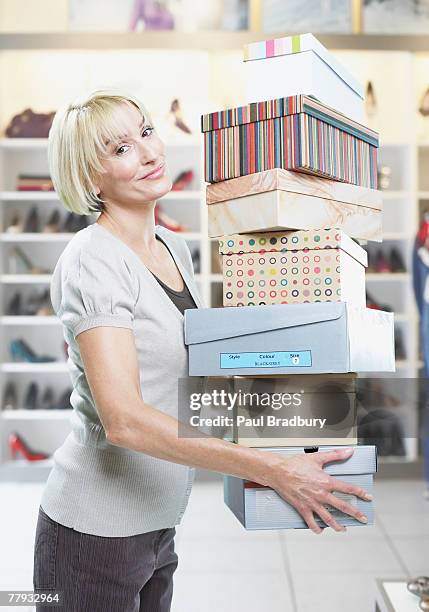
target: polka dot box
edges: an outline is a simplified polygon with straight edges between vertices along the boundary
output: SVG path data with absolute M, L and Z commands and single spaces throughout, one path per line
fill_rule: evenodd
M 323 229 L 312 231 L 295 231 L 245 234 L 236 234 L 224 237 L 219 243 L 219 251 L 222 256 L 223 272 L 223 303 L 224 307 L 327 302 L 344 301 L 365 309 L 365 268 L 367 264 L 367 255 L 364 249 L 339 229 Z

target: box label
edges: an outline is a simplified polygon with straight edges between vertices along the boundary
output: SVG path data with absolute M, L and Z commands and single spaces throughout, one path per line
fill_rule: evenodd
M 223 353 L 220 354 L 220 369 L 226 369 L 253 368 L 273 368 L 296 367 L 312 367 L 312 361 L 311 350 L 290 352 L 286 351 L 264 352 L 255 352 Z

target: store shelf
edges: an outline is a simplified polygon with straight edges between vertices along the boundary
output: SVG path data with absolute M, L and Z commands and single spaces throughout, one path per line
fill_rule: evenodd
M 365 276 L 366 281 L 371 282 L 395 282 L 402 281 L 400 282 L 408 281 L 412 278 L 409 273 L 367 273 Z
M 219 282 L 223 282 L 223 275 L 221 274 L 210 274 L 209 277 L 210 282 L 212 283 Z
M 2 316 L 0 319 L 0 325 L 9 326 L 41 326 L 52 325 L 57 326 L 61 324 L 60 320 L 55 316 Z
M 23 363 L 5 362 L 0 365 L 0 372 L 5 373 L 64 373 L 69 371 L 66 362 L 38 363 Z
M 6 233 L 8 232 L 0 234 L 1 241 L 4 242 L 14 243 L 21 242 L 68 242 L 76 234 L 72 233 L 59 233 L 61 232 L 53 233 L 44 232 L 36 233 Z
M 16 202 L 23 201 L 59 201 L 58 196 L 55 191 L 0 191 L 0 201 L 12 201 Z
M 274 37 L 272 33 L 245 30 L 241 31 L 208 30 L 195 32 L 161 31 L 144 31 L 140 33 L 116 32 L 82 32 L 76 33 L 64 31 L 60 32 L 32 33 L 0 33 L 0 48 L 5 50 L 22 49 L 124 49 L 210 50 L 215 51 L 233 49 L 240 50 L 244 44 Z M 429 41 L 427 36 L 418 34 L 408 35 L 366 34 L 335 34 L 313 33 L 328 48 L 354 50 L 386 50 L 429 51 Z M 288 36 L 291 32 L 275 32 L 276 37 Z
M 197 232 L 179 232 L 181 233 L 177 233 L 186 240 L 189 241 L 198 241 L 202 239 L 201 233 Z
M 421 199 L 429 199 L 429 191 L 419 191 L 418 194 L 418 198 Z
M 412 196 L 412 192 L 403 190 L 380 190 L 381 193 L 384 200 L 396 199 L 407 198 Z
M 402 232 L 397 232 L 395 233 L 387 233 L 383 234 L 383 241 L 390 240 L 408 240 L 409 238 L 409 234 Z
M 42 482 L 46 480 L 53 466 L 53 459 L 45 459 L 47 460 L 31 462 L 24 460 L 5 461 L 0 467 L 0 481 L 7 482 L 17 482 L 21 483 L 26 482 Z
M 60 420 L 69 419 L 73 411 L 71 409 L 59 410 L 38 410 L 19 409 L 15 410 L 6 410 L 0 411 L 0 418 L 11 421 L 16 420 Z
M 172 191 L 161 198 L 160 203 L 171 200 L 195 200 L 200 201 L 202 196 L 201 191 L 189 190 L 182 191 Z
M 12 150 L 27 149 L 47 149 L 48 139 L 42 138 L 0 138 L 0 149 Z
M 43 149 L 47 149 L 48 145 L 48 139 L 40 138 L 0 138 L 0 149 L 11 150 Z M 190 138 L 185 140 L 178 140 L 171 142 L 166 142 L 164 143 L 167 148 L 187 148 L 191 147 L 198 148 L 202 145 L 200 139 L 196 140 Z M 1 40 L 1 33 L 0 38 Z
M 52 276 L 51 274 L 40 275 L 36 274 L 29 274 L 31 275 L 23 274 L 5 274 L 0 276 L 0 283 L 13 284 L 49 284 L 51 280 Z

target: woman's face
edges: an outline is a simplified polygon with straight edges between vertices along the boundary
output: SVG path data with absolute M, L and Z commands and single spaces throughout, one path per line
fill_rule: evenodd
M 124 102 L 118 110 L 122 124 L 125 126 L 126 132 L 120 142 L 115 144 L 111 143 L 108 146 L 107 158 L 101 161 L 105 172 L 98 177 L 97 186 L 104 201 L 109 203 L 109 201 L 121 204 L 136 204 L 155 201 L 170 191 L 172 186 L 165 159 L 165 146 L 148 122 L 143 122 L 140 111 L 133 105 Z

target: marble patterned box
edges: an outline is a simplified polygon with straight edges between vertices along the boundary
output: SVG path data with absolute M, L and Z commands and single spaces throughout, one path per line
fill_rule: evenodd
M 365 240 L 382 241 L 382 193 L 376 190 L 282 169 L 273 169 L 207 185 L 206 200 L 208 208 L 209 237 L 218 237 L 239 233 L 286 230 L 308 230 L 322 228 L 338 227 L 351 237 Z
M 225 237 L 219 241 L 219 251 L 222 256 L 223 278 L 223 306 L 252 306 L 274 304 L 291 304 L 342 301 L 350 303 L 360 308 L 365 308 L 366 303 L 365 286 L 365 268 L 367 264 L 367 254 L 365 250 L 339 229 L 243 234 L 237 234 Z

